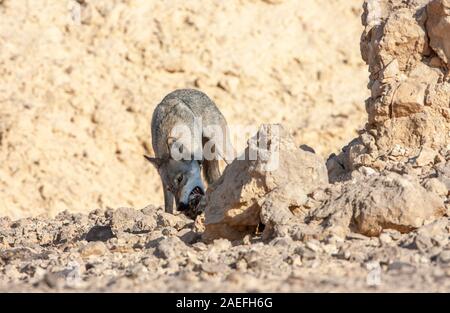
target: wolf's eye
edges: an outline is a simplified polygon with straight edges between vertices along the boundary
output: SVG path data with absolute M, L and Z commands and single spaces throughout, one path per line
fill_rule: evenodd
M 183 179 L 183 175 L 179 175 L 177 178 L 177 182 L 180 183 L 181 183 Z

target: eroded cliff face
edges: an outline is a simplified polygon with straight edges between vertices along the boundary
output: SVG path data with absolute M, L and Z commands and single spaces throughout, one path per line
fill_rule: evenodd
M 372 95 L 366 101 L 368 121 L 360 136 L 344 148 L 342 154 L 337 157 L 332 156 L 328 163 L 331 176 L 338 176 L 361 166 L 368 166 L 379 169 L 392 168 L 401 163 L 414 163 L 418 165 L 426 165 L 446 158 L 448 153 L 450 122 L 450 82 L 449 71 L 450 13 L 448 0 L 416 1 L 379 0 L 381 1 L 365 1 L 362 21 L 365 28 L 361 38 L 361 49 L 362 57 L 369 66 L 370 76 L 369 86 Z

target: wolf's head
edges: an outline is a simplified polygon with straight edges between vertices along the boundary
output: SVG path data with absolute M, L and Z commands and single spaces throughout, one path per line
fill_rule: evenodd
M 201 165 L 199 161 L 195 160 L 174 160 L 170 158 L 165 158 L 161 159 L 145 156 L 146 159 L 156 167 L 166 188 L 174 195 L 177 209 L 179 211 L 194 210 L 198 205 L 205 192 L 204 185 L 201 176 Z

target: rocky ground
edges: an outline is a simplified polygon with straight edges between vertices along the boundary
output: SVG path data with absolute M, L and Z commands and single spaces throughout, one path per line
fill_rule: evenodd
M 301 240 L 287 236 L 264 241 L 258 235 L 234 241 L 218 239 L 209 244 L 202 243 L 197 224 L 183 216 L 174 216 L 164 213 L 161 209 L 150 206 L 140 210 L 125 208 L 114 210 L 97 210 L 88 214 L 72 214 L 65 212 L 50 220 L 38 217 L 12 221 L 7 218 L 0 219 L 0 291 L 179 291 L 353 291 L 450 291 L 450 266 L 449 217 L 444 217 L 427 226 L 405 235 L 392 230 L 383 231 L 379 237 L 368 237 L 355 233 L 350 233 L 344 238 L 333 236 L 320 240 L 312 238 Z

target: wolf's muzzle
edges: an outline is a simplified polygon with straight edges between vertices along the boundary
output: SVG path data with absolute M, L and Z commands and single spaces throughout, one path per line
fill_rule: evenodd
M 191 191 L 191 192 L 189 196 L 189 207 L 193 209 L 195 209 L 198 205 L 201 199 L 204 195 L 204 193 L 202 189 L 198 186 Z

